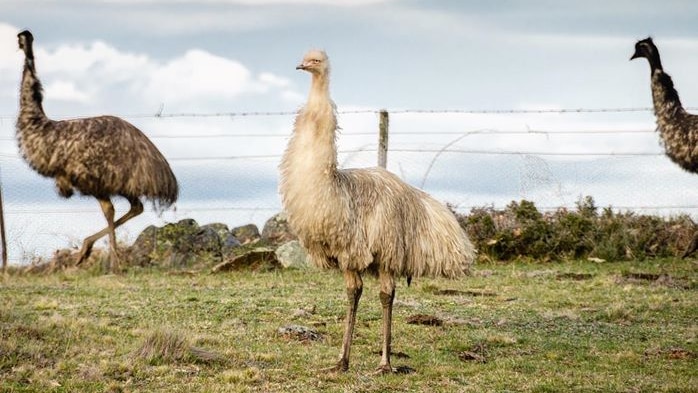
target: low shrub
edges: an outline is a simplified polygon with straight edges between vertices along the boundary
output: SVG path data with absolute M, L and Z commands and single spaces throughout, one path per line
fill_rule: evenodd
M 563 208 L 548 212 L 540 212 L 533 202 L 524 200 L 519 202 L 513 201 L 502 210 L 497 210 L 492 207 L 479 207 L 471 209 L 469 214 L 455 214 L 477 248 L 481 259 L 505 261 L 528 259 L 543 261 L 596 258 L 608 261 L 641 260 L 649 258 L 682 256 L 686 252 L 692 252 L 694 236 L 698 229 L 695 222 L 687 215 L 664 217 L 615 211 L 610 207 L 599 210 L 592 197 L 588 196 L 577 201 L 575 211 Z

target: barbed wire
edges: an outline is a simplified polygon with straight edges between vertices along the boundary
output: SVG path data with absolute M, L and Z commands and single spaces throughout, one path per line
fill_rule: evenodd
M 338 110 L 337 114 L 363 114 L 378 113 L 385 111 L 391 114 L 564 114 L 587 113 L 616 113 L 639 112 L 654 112 L 652 107 L 619 107 L 615 108 L 574 108 L 504 109 L 356 109 Z M 298 111 L 252 111 L 230 112 L 180 112 L 166 113 L 161 110 L 154 113 L 113 114 L 123 118 L 205 118 L 228 117 L 232 118 L 239 117 L 267 117 L 296 115 Z M 56 119 L 91 117 L 96 115 L 79 115 L 75 116 L 59 115 Z M 11 119 L 16 119 L 17 115 L 0 115 L 0 120 Z M 698 110 L 698 107 L 686 107 L 685 110 Z
M 477 130 L 457 131 L 437 131 L 433 132 L 415 131 L 391 131 L 389 135 L 425 135 L 432 136 L 455 135 L 547 135 L 589 135 L 598 134 L 602 135 L 607 134 L 648 134 L 657 132 L 653 129 L 583 130 L 546 130 L 542 129 L 516 130 L 478 129 Z M 222 133 L 212 134 L 163 134 L 147 135 L 152 139 L 205 139 L 228 138 L 287 138 L 291 135 L 288 133 L 234 133 L 226 134 Z M 376 136 L 377 132 L 340 132 L 342 136 Z M 16 136 L 0 136 L 0 141 L 16 141 Z
M 7 215 L 34 215 L 49 214 L 91 214 L 100 215 L 101 213 L 98 209 L 92 208 L 66 208 L 40 209 L 42 208 L 32 209 L 24 208 L 22 209 L 12 209 L 4 213 Z M 280 204 L 279 206 L 253 207 L 228 206 L 222 207 L 199 206 L 189 207 L 178 206 L 176 210 L 177 213 L 188 212 L 200 212 L 209 211 L 213 212 L 218 211 L 276 211 L 281 210 Z
M 282 210 L 282 205 L 276 206 L 243 207 L 235 206 L 217 207 L 201 206 L 185 207 L 177 206 L 176 213 L 201 212 L 236 211 L 278 211 Z M 7 215 L 31 215 L 54 214 L 91 214 L 100 215 L 99 210 L 92 208 L 38 209 L 12 209 L 4 213 Z M 698 209 L 698 205 L 654 205 L 650 206 L 644 205 L 611 205 L 610 208 L 618 210 L 659 210 L 682 209 Z M 503 209 L 507 206 L 499 206 L 492 204 L 485 204 L 480 206 L 470 205 L 450 205 L 455 209 L 459 211 L 467 211 L 485 207 L 497 210 Z M 545 211 L 554 211 L 560 209 L 576 209 L 577 205 L 557 205 L 553 206 L 536 206 L 537 209 Z
M 586 156 L 613 157 L 656 156 L 662 156 L 666 153 L 660 151 L 654 152 L 565 152 L 539 151 L 523 151 L 489 150 L 461 149 L 453 148 L 440 149 L 422 148 L 417 149 L 403 148 L 391 148 L 389 152 L 410 153 L 452 153 L 476 155 L 514 155 L 525 156 L 529 155 L 534 156 L 568 156 L 572 157 L 577 156 L 582 157 Z M 265 159 L 278 159 L 282 157 L 282 154 L 259 154 L 253 155 L 213 156 L 168 157 L 168 161 L 223 161 Z M 377 147 L 366 147 L 359 149 L 338 150 L 338 154 L 351 154 L 371 152 L 377 152 Z M 20 160 L 22 158 L 17 154 L 12 154 L 0 153 L 0 159 Z

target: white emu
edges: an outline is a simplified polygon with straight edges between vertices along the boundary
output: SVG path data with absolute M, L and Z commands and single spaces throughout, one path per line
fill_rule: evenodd
M 456 278 L 466 275 L 475 256 L 474 248 L 452 213 L 443 205 L 422 191 L 412 187 L 382 168 L 338 169 L 335 140 L 337 127 L 335 106 L 329 95 L 329 61 L 324 51 L 309 51 L 297 68 L 312 73 L 312 83 L 307 103 L 299 112 L 295 120 L 294 131 L 280 165 L 280 189 L 283 205 L 288 215 L 290 223 L 315 265 L 326 268 L 337 267 L 343 272 L 348 296 L 348 306 L 342 347 L 338 363 L 329 370 L 348 371 L 351 344 L 357 308 L 362 292 L 362 272 L 369 272 L 378 276 L 380 283 L 380 296 L 383 312 L 383 335 L 382 356 L 377 372 L 382 373 L 394 372 L 390 363 L 392 306 L 394 298 L 396 277 L 405 276 L 408 280 L 424 275 Z

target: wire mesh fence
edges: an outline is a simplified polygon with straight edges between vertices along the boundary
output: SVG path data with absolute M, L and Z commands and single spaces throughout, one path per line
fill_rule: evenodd
M 484 111 L 458 110 L 391 110 L 387 163 L 387 168 L 409 183 L 426 191 L 462 212 L 484 206 L 502 207 L 513 200 L 528 199 L 542 209 L 573 208 L 580 197 L 591 195 L 598 205 L 652 214 L 667 215 L 698 212 L 698 176 L 683 171 L 666 158 L 654 128 L 654 118 L 649 108 L 612 109 L 551 109 Z M 195 113 L 136 115 L 121 115 L 146 133 L 168 159 L 180 183 L 180 199 L 172 209 L 159 213 L 146 208 L 146 212 L 118 229 L 117 237 L 128 244 L 148 225 L 159 225 L 192 217 L 200 223 L 222 222 L 231 227 L 253 223 L 261 228 L 267 219 L 282 209 L 277 190 L 278 165 L 293 127 L 294 112 L 249 112 L 245 113 Z M 94 198 L 76 196 L 66 201 L 58 197 L 52 180 L 38 176 L 19 156 L 12 117 L 0 116 L 0 165 L 9 258 L 11 263 L 25 263 L 37 257 L 49 257 L 55 249 L 79 245 L 84 238 L 107 225 Z M 377 165 L 378 145 L 378 110 L 349 109 L 339 111 L 338 160 L 341 167 L 364 167 Z M 117 215 L 128 210 L 128 202 L 114 198 Z

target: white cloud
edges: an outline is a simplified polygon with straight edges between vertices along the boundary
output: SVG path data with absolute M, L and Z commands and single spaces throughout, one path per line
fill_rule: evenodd
M 303 94 L 296 91 L 290 90 L 284 90 L 281 94 L 282 99 L 287 102 L 294 104 L 300 104 L 305 101 L 306 96 Z
M 22 55 L 18 48 L 17 34 L 20 30 L 8 24 L 0 23 L 0 52 L 3 56 L 0 56 L 0 74 L 3 74 L 12 70 L 18 70 L 22 61 Z
M 251 72 L 239 62 L 210 54 L 201 50 L 189 50 L 182 56 L 154 69 L 144 90 L 145 95 L 151 100 L 178 105 L 182 103 L 196 104 L 198 100 L 231 99 L 249 92 L 261 92 L 265 89 L 262 84 L 251 77 Z
M 289 87 L 290 83 L 289 79 L 278 76 L 267 72 L 262 72 L 258 77 L 260 81 L 272 86 L 281 87 Z
M 112 46 L 101 41 L 96 41 L 89 44 L 75 44 L 61 45 L 51 52 L 40 47 L 36 49 L 37 63 L 41 57 L 40 73 L 70 74 L 82 79 L 85 73 L 95 75 L 101 78 L 107 77 L 110 81 L 132 78 L 136 74 L 143 72 L 143 68 L 148 66 L 150 62 L 148 55 L 123 52 Z
M 45 87 L 45 94 L 51 97 L 55 100 L 72 101 L 83 103 L 89 102 L 90 96 L 86 93 L 78 90 L 73 82 L 58 80 L 53 82 Z
M 38 37 L 35 43 L 35 51 L 37 71 L 44 85 L 47 112 L 62 116 L 84 115 L 91 113 L 141 113 L 156 109 L 163 103 L 169 111 L 219 111 L 231 102 L 244 96 L 251 96 L 276 101 L 296 103 L 300 95 L 288 79 L 266 71 L 254 72 L 237 60 L 215 55 L 202 49 L 191 49 L 179 55 L 164 61 L 156 60 L 146 53 L 136 53 L 122 50 L 102 41 L 65 44 L 52 48 L 43 47 Z M 15 102 L 20 78 L 23 54 L 18 50 L 16 36 L 18 29 L 10 25 L 0 23 L 0 90 L 8 102 Z M 9 114 L 10 110 L 6 109 L 3 114 Z

